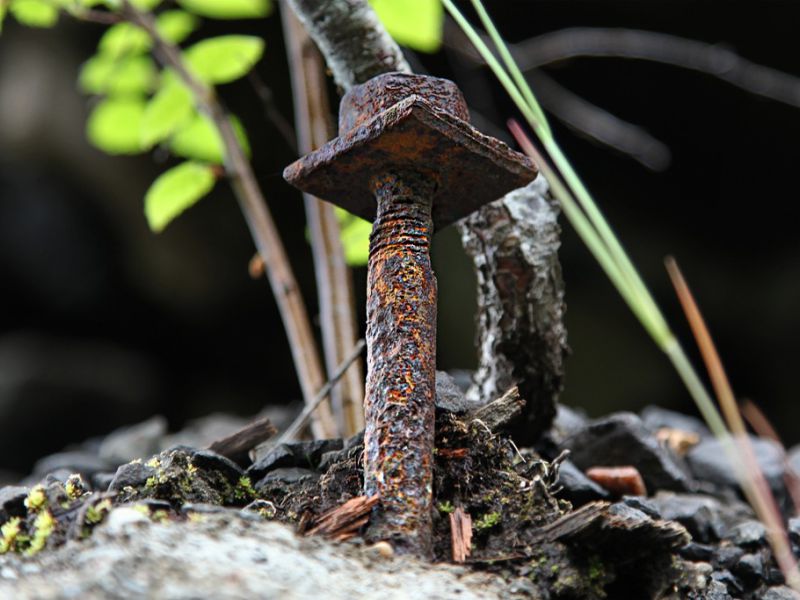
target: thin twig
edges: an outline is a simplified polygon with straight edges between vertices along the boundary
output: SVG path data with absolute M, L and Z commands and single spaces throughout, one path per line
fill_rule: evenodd
M 793 555 L 779 509 L 756 458 L 741 414 L 721 360 L 702 316 L 691 292 L 676 262 L 671 256 L 665 260 L 666 267 L 701 352 L 721 408 L 734 439 L 743 464 L 738 466 L 742 476 L 742 489 L 759 517 L 765 525 L 775 558 L 788 584 L 796 590 L 800 590 L 800 574 L 797 563 Z
M 294 129 L 291 124 L 281 112 L 275 104 L 273 91 L 255 70 L 251 70 L 248 74 L 248 80 L 262 104 L 266 118 L 271 122 L 289 147 L 296 155 L 299 153 Z
M 800 107 L 800 78 L 770 67 L 757 64 L 742 57 L 730 49 L 718 44 L 713 44 L 658 32 L 618 28 L 570 28 L 547 33 L 510 46 L 520 68 L 524 71 L 561 61 L 579 57 L 599 57 L 646 60 L 696 71 L 719 79 L 752 94 L 758 95 L 796 107 Z
M 308 194 L 303 194 L 314 261 L 317 285 L 324 357 L 329 377 L 358 338 L 352 286 L 352 273 L 346 263 L 340 236 L 340 227 L 333 206 Z M 299 148 L 302 153 L 307 153 L 323 145 L 332 137 L 334 128 L 327 95 L 324 60 L 291 8 L 283 4 L 281 11 L 295 105 L 295 119 Z M 331 404 L 338 421 L 341 435 L 349 437 L 364 428 L 363 398 L 364 380 L 360 363 L 357 359 L 331 393 Z
M 140 11 L 133 7 L 128 0 L 123 0 L 122 15 L 146 31 L 153 39 L 154 53 L 163 65 L 172 68 L 191 91 L 198 106 L 214 123 L 220 133 L 225 150 L 225 168 L 232 187 L 242 210 L 259 253 L 264 258 L 268 278 L 282 317 L 304 398 L 307 403 L 313 399 L 323 382 L 323 375 L 309 318 L 287 256 L 276 227 L 251 167 L 238 140 L 228 115 L 222 106 L 213 89 L 198 81 L 185 67 L 178 48 L 165 40 L 158 32 L 152 14 Z M 337 430 L 328 406 L 323 406 L 315 416 L 312 427 L 316 437 L 332 437 Z
M 278 439 L 275 443 L 277 445 L 290 441 L 304 426 L 315 409 L 327 396 L 333 387 L 347 370 L 354 360 L 356 360 L 363 350 L 365 346 L 365 339 L 360 339 L 356 344 L 352 351 L 338 367 L 336 371 L 330 379 L 320 390 L 316 397 L 309 403 L 307 403 L 303 410 Z

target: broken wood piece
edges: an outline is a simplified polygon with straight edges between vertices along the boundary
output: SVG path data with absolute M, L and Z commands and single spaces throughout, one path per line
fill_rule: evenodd
M 661 427 L 656 433 L 656 437 L 659 442 L 664 444 L 679 456 L 685 456 L 690 449 L 699 443 L 700 437 L 697 433 L 668 427 Z
M 459 563 L 465 562 L 466 558 L 470 556 L 471 552 L 472 522 L 471 516 L 460 507 L 457 507 L 449 516 L 451 530 L 452 550 L 452 558 L 454 562 Z
M 521 396 L 516 385 L 508 390 L 499 398 L 469 413 L 467 418 L 468 422 L 477 420 L 483 423 L 493 434 L 509 424 L 521 414 L 525 405 L 525 401 Z
M 248 454 L 250 450 L 273 436 L 277 431 L 268 418 L 263 417 L 257 419 L 235 432 L 215 441 L 209 445 L 208 449 L 241 465 L 246 465 L 250 462 Z
M 336 541 L 344 541 L 357 534 L 360 528 L 368 523 L 371 511 L 378 501 L 378 496 L 374 495 L 370 497 L 364 496 L 354 497 L 343 504 L 327 511 L 316 519 L 305 535 L 321 535 Z
M 587 477 L 616 496 L 620 497 L 625 495 L 642 496 L 647 496 L 645 484 L 638 470 L 632 466 L 617 466 L 613 467 L 599 466 L 590 468 L 585 473 Z

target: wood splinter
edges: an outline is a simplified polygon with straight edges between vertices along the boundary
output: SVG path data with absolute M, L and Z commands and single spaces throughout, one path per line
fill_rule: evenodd
M 318 517 L 305 535 L 322 535 L 335 541 L 344 541 L 356 535 L 362 527 L 368 523 L 371 511 L 378 501 L 378 496 L 374 495 L 370 497 L 360 496 L 351 499 L 341 505 L 327 511 Z
M 451 530 L 452 550 L 452 558 L 455 563 L 464 563 L 466 559 L 471 553 L 472 523 L 471 516 L 460 507 L 457 507 L 449 516 Z

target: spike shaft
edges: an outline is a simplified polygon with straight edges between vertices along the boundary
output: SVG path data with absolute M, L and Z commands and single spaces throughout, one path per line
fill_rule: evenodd
M 430 260 L 430 244 L 433 228 L 431 209 L 435 183 L 432 178 L 413 172 L 393 172 L 374 178 L 377 213 L 370 240 L 367 293 L 367 376 L 365 406 L 365 490 L 367 495 L 378 494 L 382 500 L 370 527 L 370 537 L 389 540 L 401 551 L 429 557 L 431 550 L 431 513 L 435 396 L 436 303 L 437 287 Z

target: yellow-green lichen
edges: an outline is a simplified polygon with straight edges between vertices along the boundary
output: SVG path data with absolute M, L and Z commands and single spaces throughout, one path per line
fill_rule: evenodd
M 74 501 L 83 496 L 87 490 L 86 486 L 80 474 L 72 474 L 67 479 L 65 483 L 65 491 L 69 500 Z
M 36 485 L 30 491 L 24 502 L 25 507 L 32 513 L 36 513 L 47 505 L 47 499 L 43 485 Z
M 55 530 L 57 523 L 53 517 L 49 510 L 42 510 L 37 516 L 33 524 L 33 533 L 30 545 L 24 553 L 29 556 L 36 554 L 44 548 L 48 539 Z
M 85 523 L 92 525 L 95 525 L 101 522 L 110 511 L 112 507 L 111 500 L 108 498 L 102 500 L 96 504 L 88 507 L 85 518 Z
M 13 517 L 0 527 L 0 554 L 6 553 L 14 548 L 17 539 L 21 531 L 22 521 L 20 517 Z

